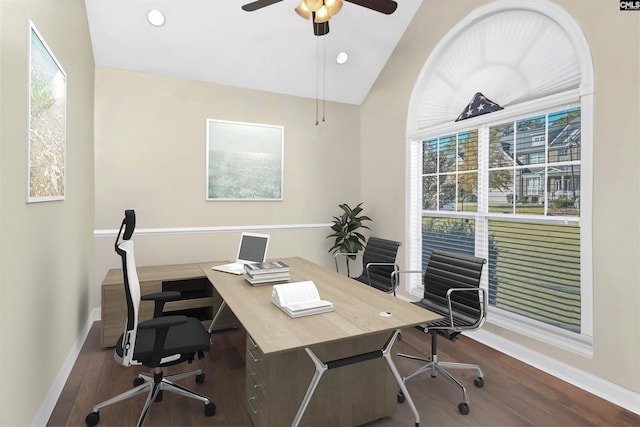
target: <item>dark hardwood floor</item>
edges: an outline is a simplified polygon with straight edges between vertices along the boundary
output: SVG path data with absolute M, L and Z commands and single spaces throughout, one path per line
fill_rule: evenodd
M 485 385 L 480 390 L 473 385 L 474 372 L 457 371 L 453 374 L 466 385 L 470 396 L 470 413 L 465 416 L 458 413 L 457 404 L 462 400 L 460 391 L 441 376 L 434 379 L 427 374 L 407 382 L 407 386 L 420 414 L 422 426 L 640 426 L 640 416 L 597 397 L 470 339 L 462 337 L 455 343 L 439 339 L 439 360 L 461 361 L 481 364 L 485 377 Z M 153 426 L 247 426 L 252 424 L 243 403 L 244 390 L 244 330 L 238 329 L 214 333 L 214 345 L 201 363 L 206 376 L 205 384 L 197 385 L 192 378 L 182 381 L 186 386 L 210 397 L 217 406 L 216 416 L 205 418 L 202 403 L 165 392 L 163 401 L 153 405 L 146 425 Z M 99 322 L 93 326 L 49 420 L 48 426 L 81 426 L 93 405 L 130 388 L 139 368 L 124 368 L 113 361 L 113 349 L 100 349 Z M 99 426 L 114 426 L 135 425 L 146 397 L 140 396 L 101 409 Z M 429 351 L 429 338 L 415 329 L 403 331 L 402 339 L 398 344 L 398 352 L 421 354 Z M 366 425 L 367 427 L 414 426 L 414 420 L 407 403 L 398 405 L 397 414 Z M 397 364 L 401 375 L 405 375 L 418 365 L 400 359 Z M 189 366 L 185 364 L 170 368 L 170 372 L 188 370 Z

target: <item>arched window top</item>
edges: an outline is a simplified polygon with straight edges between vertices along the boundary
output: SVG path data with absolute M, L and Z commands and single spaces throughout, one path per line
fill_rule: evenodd
M 454 121 L 478 91 L 506 109 L 510 106 L 579 88 L 581 94 L 592 93 L 592 66 L 590 53 L 584 35 L 575 22 L 564 10 L 546 0 L 523 1 L 499 0 L 471 13 L 449 32 L 436 47 L 425 64 L 413 90 L 409 108 L 407 135 L 441 124 Z

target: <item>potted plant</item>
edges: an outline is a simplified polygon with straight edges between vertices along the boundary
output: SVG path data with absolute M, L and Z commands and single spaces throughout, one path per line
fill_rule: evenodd
M 345 256 L 346 260 L 347 274 L 349 276 L 349 259 L 355 260 L 357 255 L 364 247 L 366 239 L 358 230 L 362 228 L 370 229 L 363 223 L 372 219 L 365 215 L 360 215 L 363 210 L 361 201 L 356 207 L 352 208 L 346 203 L 338 205 L 343 211 L 342 215 L 333 217 L 333 224 L 331 227 L 333 233 L 325 238 L 335 238 L 334 245 L 329 249 L 329 253 L 335 254 L 338 253 L 350 254 Z

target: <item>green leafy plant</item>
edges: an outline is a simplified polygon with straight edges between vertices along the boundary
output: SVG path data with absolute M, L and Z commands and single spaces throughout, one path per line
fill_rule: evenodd
M 362 228 L 369 229 L 364 223 L 366 221 L 373 221 L 367 215 L 360 215 L 363 210 L 361 202 L 352 209 L 347 203 L 338 205 L 343 211 L 342 215 L 333 217 L 333 223 L 331 227 L 333 233 L 325 238 L 335 238 L 334 245 L 329 249 L 329 253 L 342 253 L 355 254 L 346 256 L 347 272 L 349 272 L 349 259 L 355 260 L 357 255 L 364 247 L 366 239 L 358 230 Z

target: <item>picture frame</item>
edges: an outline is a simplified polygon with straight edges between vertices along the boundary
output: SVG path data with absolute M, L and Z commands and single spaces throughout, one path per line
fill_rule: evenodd
M 283 201 L 284 147 L 284 126 L 209 119 L 206 122 L 206 201 Z
M 27 167 L 27 203 L 64 200 L 66 187 L 66 73 L 32 22 L 30 22 L 29 61 L 29 117 Z

